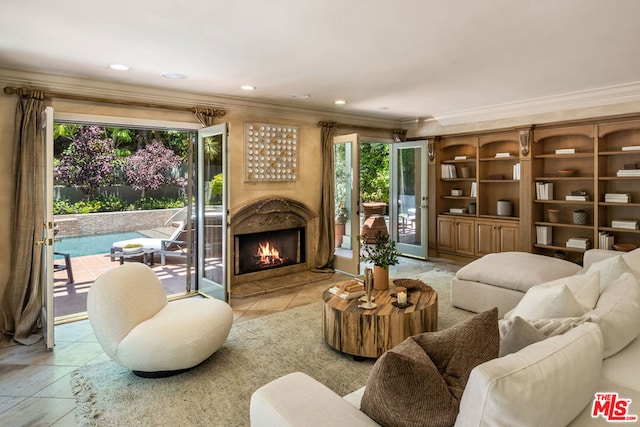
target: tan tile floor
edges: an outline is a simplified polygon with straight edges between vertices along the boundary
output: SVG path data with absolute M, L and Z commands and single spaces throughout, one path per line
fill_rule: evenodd
M 54 351 L 47 351 L 41 344 L 0 348 L 0 425 L 4 427 L 23 426 L 76 426 L 75 417 L 75 399 L 70 388 L 70 374 L 80 366 L 108 360 L 97 342 L 88 321 L 84 320 L 55 326 L 56 344 Z M 321 293 L 332 283 L 346 277 L 340 274 L 333 274 L 323 280 L 295 287 L 239 298 L 232 298 L 231 303 L 234 313 L 234 323 L 242 322 L 321 300 Z M 402 257 L 400 265 L 392 267 L 391 272 L 392 277 L 407 277 L 432 268 L 434 264 Z

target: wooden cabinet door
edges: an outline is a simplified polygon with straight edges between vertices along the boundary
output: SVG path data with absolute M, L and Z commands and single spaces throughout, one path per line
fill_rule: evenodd
M 456 241 L 456 253 L 464 255 L 474 256 L 475 252 L 475 226 L 474 228 L 475 221 L 472 219 L 455 219 Z
M 519 224 L 505 223 L 497 223 L 497 234 L 500 252 L 513 251 L 520 251 Z
M 492 253 L 497 251 L 496 244 L 497 239 L 496 238 L 495 222 L 491 221 L 476 221 L 476 240 L 475 255 L 479 257 Z
M 455 252 L 456 245 L 455 244 L 455 221 L 453 217 L 439 216 L 437 220 L 437 234 L 438 248 L 440 251 L 451 252 Z

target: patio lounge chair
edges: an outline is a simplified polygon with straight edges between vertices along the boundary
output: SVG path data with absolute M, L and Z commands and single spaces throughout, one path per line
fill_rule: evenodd
M 112 243 L 111 254 L 111 259 L 113 262 L 116 258 L 112 255 L 116 252 L 120 252 L 124 246 L 132 244 L 141 244 L 146 249 L 154 249 L 160 252 L 161 260 L 161 264 L 166 265 L 166 256 L 177 256 L 186 257 L 187 253 L 187 244 L 186 240 L 187 228 L 185 222 L 181 221 L 176 224 L 176 229 L 170 237 L 166 239 L 154 238 L 136 238 Z

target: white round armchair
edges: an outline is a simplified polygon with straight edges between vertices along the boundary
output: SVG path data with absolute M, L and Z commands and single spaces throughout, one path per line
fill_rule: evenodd
M 222 346 L 229 334 L 233 319 L 232 308 L 226 303 L 216 299 L 190 298 L 168 303 L 160 281 L 149 267 L 141 263 L 132 263 L 119 266 L 105 273 L 94 282 L 88 294 L 87 309 L 90 322 L 96 337 L 104 352 L 114 361 L 142 377 L 158 377 L 176 374 L 200 364 Z

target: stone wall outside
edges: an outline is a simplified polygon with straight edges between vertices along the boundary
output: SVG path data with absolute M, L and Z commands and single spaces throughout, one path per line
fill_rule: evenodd
M 164 227 L 166 222 L 175 213 L 180 209 L 173 209 L 146 210 L 136 211 L 109 212 L 101 213 L 57 215 L 54 218 L 55 223 L 58 227 L 59 231 L 58 235 L 68 237 L 135 231 L 160 227 Z

